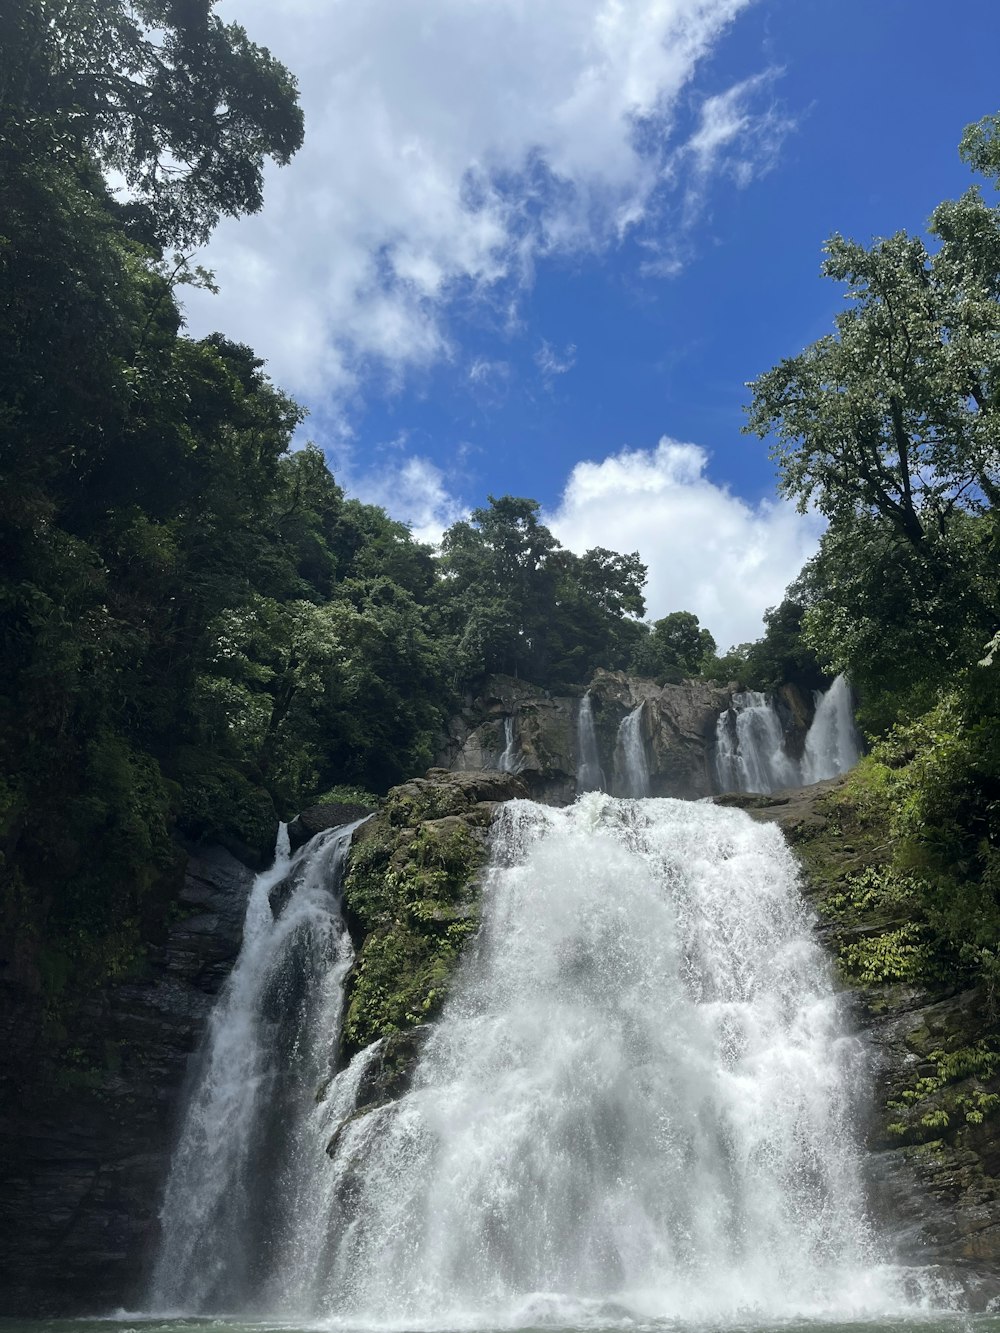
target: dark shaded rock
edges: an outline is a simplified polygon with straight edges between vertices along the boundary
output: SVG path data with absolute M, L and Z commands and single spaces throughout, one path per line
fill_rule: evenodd
M 845 777 L 837 777 L 804 787 L 775 792 L 770 794 L 744 793 L 728 793 L 712 797 L 715 804 L 746 810 L 757 821 L 777 823 L 792 843 L 802 839 L 810 831 L 817 831 L 827 827 L 828 815 L 822 807 L 823 798 L 844 786 Z
M 384 1040 L 374 1058 L 367 1067 L 358 1087 L 355 1109 L 372 1107 L 398 1098 L 408 1090 L 421 1052 L 432 1030 L 432 1025 L 424 1024 L 404 1031 L 389 1034 Z
M 301 812 L 288 824 L 288 831 L 290 847 L 294 851 L 301 847 L 319 832 L 352 823 L 374 813 L 374 807 L 358 803 L 341 802 L 315 805 Z
M 0 1308 L 8 1315 L 62 1314 L 137 1305 L 157 1230 L 157 1210 L 169 1163 L 189 1057 L 199 1041 L 216 995 L 239 950 L 251 871 L 220 847 L 207 847 L 190 856 L 178 898 L 177 917 L 162 939 L 148 942 L 143 965 L 132 975 L 93 994 L 75 1026 L 73 1047 L 58 1049 L 37 1027 L 38 1001 L 25 987 L 0 980 L 0 1011 L 22 1030 L 22 1042 L 5 1047 L 10 1084 L 0 1112 L 0 1244 L 5 1258 L 0 1270 Z

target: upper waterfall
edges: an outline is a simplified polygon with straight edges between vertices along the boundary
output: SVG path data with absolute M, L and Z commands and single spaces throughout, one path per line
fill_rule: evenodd
M 601 764 L 594 720 L 591 696 L 588 690 L 580 700 L 577 723 L 577 743 L 578 763 L 576 776 L 577 792 L 581 793 L 594 790 L 604 790 L 606 783 Z
M 714 760 L 718 790 L 763 793 L 805 785 L 837 776 L 851 769 L 861 755 L 861 741 L 854 719 L 851 687 L 843 675 L 839 675 L 826 692 L 814 692 L 815 712 L 805 739 L 802 757 L 798 760 L 789 755 L 781 719 L 770 696 L 753 690 L 733 694 L 730 707 L 718 716 Z
M 846 772 L 857 763 L 862 751 L 861 740 L 854 717 L 851 689 L 845 677 L 840 674 L 824 694 L 815 695 L 815 716 L 806 738 L 802 764 L 802 779 L 804 783 L 811 783 Z
M 640 702 L 622 721 L 619 728 L 615 756 L 615 791 L 617 795 L 642 798 L 650 795 L 650 777 L 642 726 L 644 703 Z

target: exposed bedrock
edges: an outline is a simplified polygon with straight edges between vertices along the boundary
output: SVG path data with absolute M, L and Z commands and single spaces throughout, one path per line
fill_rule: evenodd
M 624 673 L 599 670 L 594 674 L 588 690 L 604 786 L 609 791 L 623 790 L 623 762 L 619 734 L 623 721 L 641 705 L 639 723 L 647 754 L 651 795 L 697 799 L 718 790 L 713 764 L 719 715 L 729 707 L 733 687 L 699 680 L 664 685 Z M 508 676 L 489 677 L 477 696 L 467 698 L 462 711 L 450 720 L 447 739 L 439 759 L 442 766 L 457 771 L 507 768 L 521 776 L 535 800 L 562 805 L 576 796 L 583 758 L 579 726 L 582 694 L 557 696 Z M 799 759 L 814 705 L 796 686 L 783 686 L 773 701 L 784 729 L 789 756 Z
M 254 873 L 223 849 L 209 847 L 190 855 L 178 892 L 173 922 L 163 939 L 148 942 L 144 961 L 128 978 L 102 988 L 73 1020 L 73 1042 L 67 1047 L 56 1034 L 39 1030 L 39 996 L 29 979 L 12 980 L 0 972 L 0 991 L 6 1080 L 0 1115 L 0 1252 L 0 1309 L 5 1315 L 98 1311 L 135 1303 L 157 1229 L 157 1210 L 170 1156 L 188 1060 L 202 1032 L 215 997 L 240 949 L 246 900 Z

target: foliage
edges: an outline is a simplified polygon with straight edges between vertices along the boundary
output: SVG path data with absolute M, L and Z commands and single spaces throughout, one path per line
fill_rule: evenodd
M 709 631 L 701 627 L 697 616 L 688 611 L 677 611 L 657 620 L 650 625 L 646 636 L 636 644 L 630 664 L 632 670 L 660 681 L 677 681 L 701 674 L 706 664 L 714 658 L 716 645 Z
M 437 1013 L 449 987 L 460 951 L 479 924 L 473 875 L 486 859 L 486 841 L 458 816 L 423 821 L 418 807 L 411 807 L 404 838 L 400 839 L 398 819 L 403 810 L 386 811 L 355 845 L 343 889 L 348 919 L 363 942 L 355 968 L 349 981 L 342 1038 L 343 1055 L 348 1057 L 377 1038 L 422 1023 Z
M 83 147 L 124 178 L 133 198 L 121 213 L 141 238 L 183 246 L 204 243 L 220 215 L 237 216 L 261 208 L 264 157 L 285 164 L 302 142 L 302 118 L 293 77 L 267 50 L 253 44 L 238 24 L 225 24 L 212 12 L 214 0 L 144 0 L 128 5 L 119 0 L 26 0 L 7 11 L 0 41 L 0 120 L 14 152 L 42 142 L 55 161 L 73 160 Z
M 597 667 L 619 668 L 629 659 L 632 645 L 642 636 L 643 588 L 646 572 L 636 552 L 625 556 L 597 547 L 579 556 L 562 548 L 540 520 L 537 501 L 509 496 L 490 498 L 489 507 L 474 510 L 469 520 L 456 523 L 443 535 L 439 600 L 445 624 L 455 634 L 458 681 L 472 681 L 488 673 L 510 674 L 547 686 L 579 683 Z
M 258 208 L 263 159 L 286 160 L 302 136 L 292 77 L 237 26 L 220 23 L 209 3 L 124 5 L 117 0 L 30 0 L 0 17 L 0 188 L 5 202 L 0 227 L 0 859 L 2 931 L 23 981 L 67 998 L 140 957 L 140 942 L 161 926 L 177 871 L 172 836 L 221 840 L 251 861 L 268 854 L 278 813 L 287 816 L 320 787 L 343 781 L 380 789 L 429 762 L 449 697 L 445 678 L 449 644 L 430 600 L 436 577 L 430 552 L 380 510 L 345 498 L 317 448 L 289 449 L 302 411 L 270 383 L 253 351 L 218 334 L 196 341 L 183 336 L 176 285 L 199 276 L 184 259 L 165 259 L 162 246 L 202 240 L 217 218 Z M 127 177 L 132 200 L 116 201 L 101 174 L 109 166 Z
M 1000 481 L 1000 209 L 987 205 L 976 189 L 938 206 L 930 221 L 930 242 L 901 232 L 866 247 L 835 235 L 827 244 L 823 272 L 846 285 L 848 307 L 835 316 L 835 331 L 753 381 L 748 429 L 771 437 L 783 494 L 820 510 L 831 522 L 820 549 L 796 586 L 807 607 L 803 639 L 829 670 L 846 670 L 862 696 L 864 720 L 871 731 L 881 732 L 898 716 L 917 717 L 996 629 L 1000 606 L 995 570 L 998 545 L 996 510 Z M 995 169 L 996 117 L 967 130 L 962 154 L 981 170 Z

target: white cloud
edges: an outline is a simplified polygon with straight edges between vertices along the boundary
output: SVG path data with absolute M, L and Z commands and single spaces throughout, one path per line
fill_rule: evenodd
M 780 602 L 784 590 L 816 548 L 822 524 L 816 516 L 798 514 L 790 504 L 764 500 L 753 506 L 705 476 L 709 456 L 701 447 L 663 438 L 653 450 L 624 450 L 599 462 L 580 462 L 573 468 L 558 505 L 545 519 L 563 545 L 578 552 L 597 545 L 624 552 L 637 550 L 650 570 L 646 593 L 649 618 L 657 618 L 675 610 L 692 610 L 715 637 L 721 649 L 761 636 L 763 610 Z
M 437 546 L 445 529 L 468 513 L 467 508 L 447 488 L 443 471 L 427 458 L 413 455 L 398 463 L 394 463 L 366 474 L 350 485 L 351 494 L 365 502 L 382 506 L 394 517 L 409 524 L 415 539 Z
M 706 102 L 698 141 L 677 161 L 677 102 L 725 29 L 752 0 L 556 0 L 530 5 L 521 0 L 223 0 L 221 14 L 245 25 L 252 39 L 270 47 L 299 77 L 306 116 L 306 145 L 288 168 L 270 171 L 262 214 L 220 226 L 205 258 L 223 286 L 220 298 L 191 292 L 187 308 L 193 333 L 220 326 L 267 356 L 275 380 L 314 403 L 341 408 L 364 391 L 372 373 L 394 377 L 457 355 L 446 316 L 452 299 L 487 296 L 495 309 L 516 310 L 516 294 L 547 254 L 574 249 L 599 251 L 647 220 L 659 233 L 658 192 L 681 189 L 683 172 L 722 171 L 730 148 L 748 163 L 755 124 L 750 106 L 760 87 L 752 80 Z
M 544 379 L 548 381 L 571 370 L 575 364 L 577 347 L 570 342 L 560 354 L 548 341 L 543 339 L 534 359 Z

